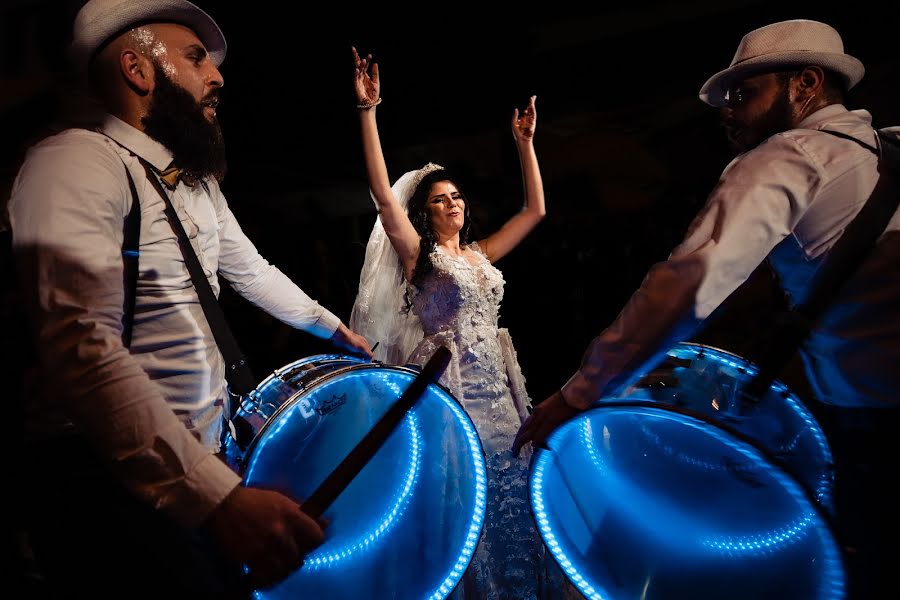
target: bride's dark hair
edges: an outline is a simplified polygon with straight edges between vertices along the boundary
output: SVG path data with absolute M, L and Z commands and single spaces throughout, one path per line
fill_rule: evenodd
M 425 175 L 410 199 L 408 207 L 408 214 L 409 218 L 420 237 L 420 250 L 411 280 L 412 284 L 418 286 L 434 267 L 429 255 L 434 251 L 437 240 L 432 224 L 431 211 L 426 207 L 432 186 L 437 182 L 447 181 L 453 184 L 459 192 L 464 202 L 464 222 L 460 234 L 460 245 L 463 246 L 469 243 L 468 237 L 471 225 L 469 201 L 458 182 L 444 169 L 433 171 Z

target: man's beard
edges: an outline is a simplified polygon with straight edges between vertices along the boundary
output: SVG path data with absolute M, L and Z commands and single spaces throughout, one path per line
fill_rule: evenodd
M 751 150 L 773 135 L 793 128 L 793 117 L 789 86 L 784 83 L 768 111 L 751 122 L 743 125 L 741 138 L 737 140 L 731 140 L 733 148 L 741 153 Z
M 218 98 L 218 90 L 213 91 L 199 103 L 183 88 L 170 79 L 161 65 L 155 62 L 156 82 L 148 113 L 142 120 L 145 133 L 168 148 L 173 154 L 173 164 L 181 168 L 187 175 L 196 179 L 212 177 L 221 182 L 226 172 L 226 162 L 224 140 L 218 120 L 209 121 L 204 114 L 204 106 Z

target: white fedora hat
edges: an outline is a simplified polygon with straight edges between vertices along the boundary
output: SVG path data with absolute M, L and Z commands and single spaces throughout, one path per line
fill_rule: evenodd
M 845 53 L 842 40 L 838 32 L 827 24 L 810 20 L 799 19 L 774 23 L 752 31 L 742 38 L 729 68 L 714 74 L 700 89 L 700 99 L 713 106 L 722 106 L 725 102 L 724 95 L 729 86 L 753 74 L 781 67 L 791 67 L 818 66 L 840 74 L 850 89 L 862 79 L 865 71 L 863 64 L 857 59 Z
M 205 11 L 185 0 L 89 0 L 79 11 L 74 21 L 72 41 L 69 51 L 73 65 L 80 70 L 86 69 L 96 52 L 108 41 L 114 37 L 142 23 L 159 22 L 172 22 L 184 25 L 192 29 L 206 48 L 210 58 L 217 67 L 225 58 L 226 46 L 224 35 L 216 23 Z

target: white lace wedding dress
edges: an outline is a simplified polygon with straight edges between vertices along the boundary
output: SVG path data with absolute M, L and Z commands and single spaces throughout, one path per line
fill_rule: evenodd
M 438 247 L 430 256 L 435 268 L 418 287 L 407 285 L 413 312 L 421 321 L 425 336 L 413 352 L 408 362 L 423 365 L 439 346 L 449 347 L 453 357 L 441 380 L 464 407 L 479 433 L 486 456 L 488 496 L 483 534 L 470 566 L 452 598 L 522 599 L 563 597 L 564 578 L 545 549 L 533 524 L 528 497 L 528 467 L 530 454 L 524 451 L 517 459 L 510 451 L 516 432 L 525 416 L 528 403 L 523 377 L 507 330 L 498 328 L 498 313 L 504 290 L 503 276 L 487 259 L 476 243 L 469 245 L 477 259 L 473 265 L 464 257 L 454 257 Z

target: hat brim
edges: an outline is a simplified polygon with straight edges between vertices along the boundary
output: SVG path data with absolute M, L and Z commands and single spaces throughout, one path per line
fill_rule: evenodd
M 773 53 L 748 59 L 717 73 L 708 79 L 699 92 L 700 99 L 709 105 L 718 107 L 725 105 L 725 93 L 731 85 L 753 74 L 781 67 L 802 67 L 814 65 L 836 72 L 843 77 L 849 90 L 853 87 L 864 77 L 865 69 L 861 61 L 847 54 L 791 51 L 792 52 Z
M 223 33 L 214 20 L 206 12 L 189 2 L 182 0 L 157 0 L 148 2 L 123 3 L 97 14 L 83 22 L 75 24 L 81 33 L 75 35 L 70 48 L 70 58 L 78 69 L 86 69 L 92 58 L 101 47 L 114 37 L 141 24 L 165 22 L 177 23 L 192 29 L 205 47 L 212 62 L 218 67 L 224 60 L 227 48 Z

